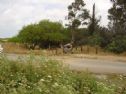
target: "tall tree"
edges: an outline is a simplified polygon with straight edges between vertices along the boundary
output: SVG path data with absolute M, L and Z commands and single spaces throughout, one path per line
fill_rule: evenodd
M 126 26 L 126 0 L 111 0 L 112 4 L 113 4 L 112 8 L 110 8 L 108 12 L 109 12 L 109 16 L 108 17 L 110 21 L 109 23 L 109 27 L 111 30 L 112 31 L 115 33 L 122 34 L 122 36 L 125 32 Z
M 109 12 L 109 16 L 108 17 L 110 21 L 108 27 L 109 25 L 109 29 L 112 33 L 113 37 L 111 38 L 111 42 L 108 46 L 108 50 L 113 51 L 111 52 L 121 53 L 125 51 L 126 51 L 126 0 L 111 0 L 112 4 L 113 4 L 112 8 L 110 8 L 108 12 Z
M 93 11 L 90 24 L 89 27 L 89 34 L 92 35 L 93 35 L 93 34 L 95 30 L 95 3 L 93 6 Z
M 84 25 L 88 23 L 86 21 L 89 17 L 89 12 L 88 12 L 86 8 L 85 10 L 85 2 L 82 0 L 74 0 L 74 2 L 72 2 L 72 4 L 68 6 L 68 17 L 67 17 L 69 22 L 68 26 L 71 30 L 71 35 L 72 37 L 71 42 L 74 42 L 75 40 L 75 33 L 74 35 L 76 28 L 77 30 L 80 25 Z
M 96 12 L 95 8 L 95 4 L 94 2 L 93 7 L 92 17 L 90 17 L 90 22 L 88 27 L 89 35 L 93 36 L 92 35 L 96 32 L 94 31 L 98 31 L 95 29 L 99 29 L 99 25 L 97 24 L 100 22 L 101 16 L 100 18 L 96 18 L 96 14 L 95 10 Z

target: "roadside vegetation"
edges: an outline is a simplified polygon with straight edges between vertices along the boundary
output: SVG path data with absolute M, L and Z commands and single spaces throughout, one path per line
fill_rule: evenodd
M 100 79 L 87 72 L 78 72 L 70 71 L 68 67 L 64 66 L 61 62 L 47 59 L 42 56 L 41 59 L 37 60 L 35 60 L 33 54 L 26 59 L 28 60 L 23 60 L 20 58 L 16 61 L 12 61 L 8 60 L 5 56 L 1 56 L 0 59 L 0 93 L 3 94 L 126 94 L 126 81 L 125 77 L 121 76 L 118 76 L 118 79 L 116 76 L 112 76 L 111 75 L 109 79 Z M 112 77 L 113 77 L 115 78 L 113 79 Z

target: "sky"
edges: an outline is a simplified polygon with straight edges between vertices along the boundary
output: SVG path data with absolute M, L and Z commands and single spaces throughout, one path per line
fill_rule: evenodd
M 66 17 L 68 12 L 67 9 L 68 5 L 69 5 L 75 0 L 0 0 L 0 38 L 6 38 L 11 37 L 17 35 L 19 31 L 20 31 L 23 26 L 33 23 L 36 23 L 43 19 L 49 19 L 52 21 L 62 21 L 63 23 L 67 22 L 65 21 L 65 17 Z M 95 1 L 96 5 L 96 11 L 97 17 L 102 16 L 101 22 L 100 23 L 105 26 L 106 26 L 108 22 L 107 18 L 108 12 L 108 10 L 111 6 L 110 0 L 84 0 L 86 4 L 86 8 L 90 11 L 91 14 L 92 10 L 92 6 Z

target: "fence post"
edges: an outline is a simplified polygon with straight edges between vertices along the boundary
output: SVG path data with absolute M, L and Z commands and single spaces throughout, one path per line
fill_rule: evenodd
M 89 46 L 87 46 L 87 52 L 89 55 Z
M 81 46 L 81 54 L 83 51 L 83 46 Z
M 96 54 L 98 54 L 98 47 L 96 45 L 95 50 L 96 48 Z
M 57 56 L 58 52 L 57 47 L 55 53 Z

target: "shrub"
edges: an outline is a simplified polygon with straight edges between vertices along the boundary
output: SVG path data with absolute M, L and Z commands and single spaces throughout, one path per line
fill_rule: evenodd
M 126 37 L 123 37 L 119 36 L 115 38 L 114 38 L 110 44 L 108 45 L 107 49 L 112 52 L 117 53 L 121 53 L 125 51 L 126 51 Z

